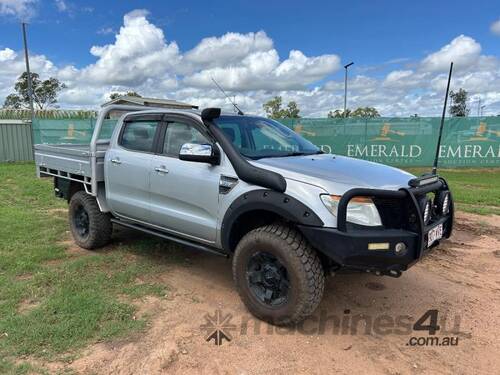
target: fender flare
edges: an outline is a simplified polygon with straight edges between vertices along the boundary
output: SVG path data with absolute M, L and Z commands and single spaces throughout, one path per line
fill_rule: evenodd
M 298 200 L 284 193 L 265 189 L 259 189 L 244 193 L 234 200 L 228 208 L 224 216 L 221 227 L 221 243 L 223 248 L 227 251 L 231 251 L 231 235 L 233 227 L 237 220 L 244 214 L 251 211 L 260 210 L 268 211 L 276 214 L 294 223 L 309 226 L 324 226 L 323 221 L 308 207 Z

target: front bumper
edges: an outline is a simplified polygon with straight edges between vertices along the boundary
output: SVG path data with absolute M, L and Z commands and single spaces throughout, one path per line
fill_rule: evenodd
M 331 259 L 336 267 L 392 276 L 397 277 L 420 259 L 440 242 L 434 242 L 429 248 L 427 245 L 427 236 L 430 230 L 439 225 L 443 225 L 443 238 L 449 238 L 452 232 L 454 206 L 450 192 L 450 208 L 447 215 L 434 215 L 428 225 L 424 223 L 420 206 L 418 202 L 429 193 L 436 193 L 443 190 L 449 191 L 446 181 L 441 178 L 435 183 L 426 186 L 415 188 L 405 188 L 398 191 L 391 191 L 371 189 L 353 189 L 345 193 L 339 203 L 337 228 L 298 226 L 301 231 L 311 244 L 315 248 Z M 414 221 L 402 219 L 393 220 L 389 217 L 385 220 L 384 227 L 375 229 L 371 228 L 350 227 L 346 220 L 347 205 L 354 196 L 368 196 L 375 200 L 390 201 L 393 208 L 398 208 L 407 219 L 411 217 Z M 388 244 L 385 249 L 369 250 L 369 244 Z M 406 250 L 396 252 L 397 243 L 404 243 Z M 384 216 L 391 216 L 391 212 L 386 212 Z

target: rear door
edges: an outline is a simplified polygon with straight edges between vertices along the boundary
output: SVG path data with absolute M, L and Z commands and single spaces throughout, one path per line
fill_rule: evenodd
M 151 194 L 151 223 L 177 234 L 211 243 L 216 241 L 216 235 L 219 193 L 219 183 L 221 167 L 206 163 L 194 162 L 179 160 L 178 156 L 181 146 L 185 143 L 213 144 L 202 127 L 198 127 L 194 121 L 180 117 L 166 117 L 163 133 L 160 137 L 158 150 L 160 154 L 153 156 L 150 190 Z
M 161 123 L 161 115 L 143 115 L 132 117 L 125 122 L 120 132 L 116 144 L 111 147 L 106 154 L 105 169 L 106 193 L 107 201 L 112 211 L 117 215 L 142 221 L 149 222 L 150 194 L 149 190 L 151 166 L 154 150 L 158 139 L 158 135 Z

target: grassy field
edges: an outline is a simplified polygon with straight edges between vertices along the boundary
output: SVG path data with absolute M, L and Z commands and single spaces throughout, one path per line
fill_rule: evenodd
M 47 360 L 70 361 L 78 355 L 80 349 L 91 343 L 129 335 L 144 328 L 147 323 L 147 317 L 135 318 L 134 301 L 148 295 L 168 297 L 170 287 L 156 281 L 154 276 L 169 269 L 172 264 L 184 261 L 181 251 L 175 251 L 175 246 L 167 242 L 144 237 L 113 244 L 105 249 L 97 252 L 71 251 L 71 244 L 67 228 L 66 203 L 54 197 L 51 179 L 35 179 L 33 164 L 0 164 L 0 373 L 44 373 L 44 369 L 36 365 L 36 359 Z M 459 209 L 484 214 L 493 213 L 500 214 L 500 170 L 443 170 L 442 174 L 447 178 L 453 190 Z M 418 175 L 421 170 L 410 170 Z
M 167 251 L 171 245 L 166 242 L 147 238 L 129 241 L 121 246 L 113 245 L 99 252 L 67 251 L 70 244 L 67 226 L 66 203 L 62 200 L 54 198 L 51 179 L 35 179 L 33 164 L 0 164 L 0 373 L 22 373 L 45 372 L 33 365 L 33 359 L 69 361 L 87 344 L 127 335 L 142 329 L 146 323 L 145 319 L 135 318 L 134 300 L 148 295 L 167 296 L 169 292 L 168 286 L 155 282 L 154 275 L 167 269 L 172 262 L 178 262 L 179 252 Z
M 470 212 L 480 214 L 495 214 L 500 215 L 500 168 L 495 169 L 441 169 L 438 173 L 446 179 L 450 186 L 458 209 L 466 212 Z M 418 175 L 429 171 L 429 169 L 408 169 L 409 172 Z

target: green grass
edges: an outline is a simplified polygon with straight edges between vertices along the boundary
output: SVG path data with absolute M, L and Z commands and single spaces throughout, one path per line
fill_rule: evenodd
M 0 164 L 0 373 L 24 374 L 29 373 L 49 373 L 46 369 L 33 364 L 27 358 L 37 358 L 43 361 L 68 361 L 78 355 L 80 349 L 92 343 L 126 336 L 143 328 L 146 323 L 144 319 L 135 319 L 134 300 L 148 295 L 165 296 L 168 292 L 168 286 L 155 282 L 155 275 L 168 269 L 169 265 L 185 260 L 182 251 L 172 251 L 173 246 L 167 242 L 150 238 L 126 240 L 119 246 L 115 244 L 103 250 L 80 255 L 68 253 L 64 241 L 70 239 L 67 231 L 66 202 L 53 196 L 51 179 L 35 179 L 33 164 Z M 492 170 L 441 170 L 440 172 L 450 183 L 459 209 L 483 214 L 500 213 L 500 169 Z M 410 169 L 415 174 L 423 173 L 424 169 Z
M 500 167 L 493 169 L 442 169 L 438 171 L 438 174 L 444 177 L 450 186 L 458 209 L 463 211 L 485 215 L 490 214 L 495 214 L 500 215 Z M 425 172 L 429 172 L 429 169 L 417 168 L 406 169 L 417 176 Z
M 33 164 L 0 164 L 0 373 L 25 373 L 42 372 L 23 359 L 27 357 L 63 361 L 77 354 L 78 350 L 92 343 L 125 336 L 144 327 L 145 319 L 135 319 L 134 300 L 148 295 L 165 296 L 168 292 L 168 286 L 155 282 L 154 276 L 168 268 L 171 263 L 179 261 L 181 252 L 169 251 L 172 246 L 166 242 L 148 238 L 128 240 L 121 246 L 112 245 L 106 249 L 81 255 L 69 254 L 63 241 L 69 239 L 66 212 L 66 202 L 53 196 L 52 180 L 48 179 L 39 180 L 35 177 Z

